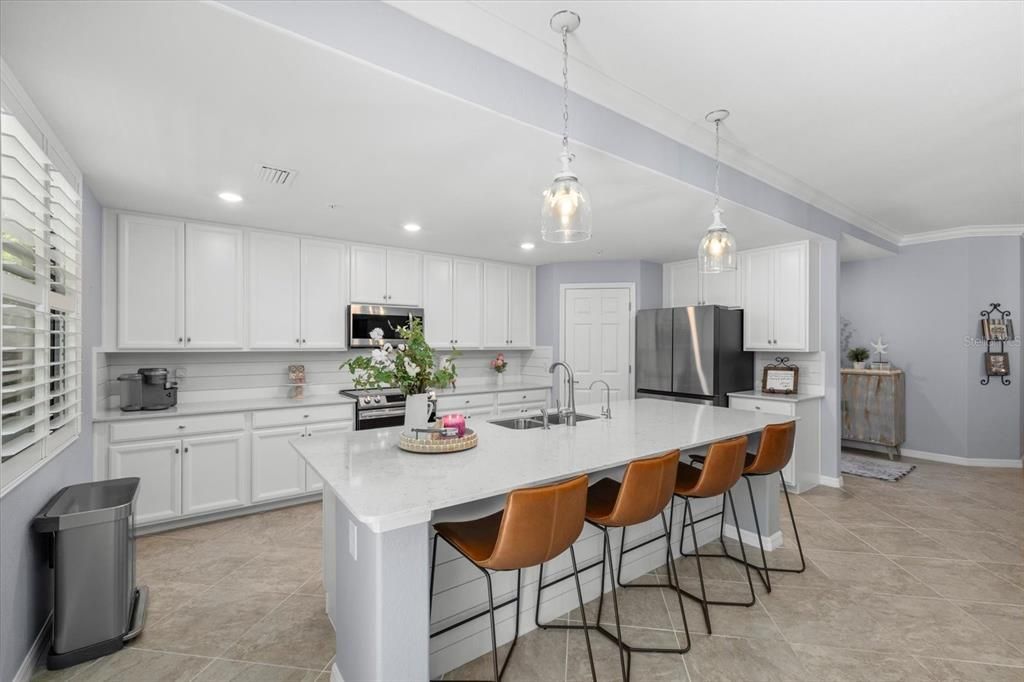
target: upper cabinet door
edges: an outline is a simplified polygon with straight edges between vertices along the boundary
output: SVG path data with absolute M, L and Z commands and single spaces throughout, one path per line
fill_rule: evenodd
M 425 335 L 428 344 L 436 348 L 446 348 L 455 345 L 453 300 L 454 282 L 452 259 L 429 255 L 424 258 L 423 300 Z
M 392 305 L 413 306 L 421 306 L 423 302 L 421 293 L 423 258 L 420 253 L 387 249 L 387 303 Z
M 774 249 L 773 280 L 773 321 L 772 348 L 780 350 L 801 351 L 809 350 L 808 339 L 809 318 L 808 275 L 809 246 L 807 242 L 798 242 L 781 246 Z
M 249 348 L 298 348 L 300 343 L 300 238 L 287 235 L 261 232 L 250 232 L 248 236 L 247 262 L 248 278 L 247 294 L 249 317 Z
M 387 303 L 387 267 L 388 263 L 387 250 L 383 248 L 364 246 L 351 246 L 351 302 L 356 303 Z
M 696 259 L 679 263 L 672 263 L 669 267 L 669 287 L 670 295 L 668 307 L 682 307 L 698 305 L 702 302 L 699 288 L 698 265 Z
M 186 229 L 186 275 L 185 280 L 186 348 L 242 348 L 245 342 L 244 325 L 244 234 L 240 229 L 200 224 L 187 224 Z
M 118 227 L 117 281 L 118 347 L 128 349 L 183 348 L 185 341 L 184 299 L 185 263 L 185 228 L 182 222 L 137 216 L 120 215 Z
M 773 280 L 772 276 L 774 255 L 771 248 L 743 253 L 740 260 L 744 310 L 744 350 L 768 350 L 774 348 L 772 332 Z
M 462 348 L 477 348 L 483 345 L 483 264 L 475 261 L 454 260 L 454 285 L 453 296 L 454 318 L 453 333 L 455 346 Z
M 515 347 L 529 347 L 533 345 L 533 320 L 534 302 L 532 270 L 528 267 L 518 266 L 509 266 L 509 320 L 508 345 Z
M 493 263 L 485 263 L 483 267 L 484 302 L 483 317 L 483 345 L 487 347 L 508 348 L 509 334 L 509 266 Z
M 301 239 L 301 342 L 303 348 L 318 349 L 345 349 L 347 345 L 348 265 L 348 251 L 346 245 L 325 240 Z
M 740 270 L 700 275 L 702 304 L 709 305 L 717 305 L 729 307 L 740 307 Z

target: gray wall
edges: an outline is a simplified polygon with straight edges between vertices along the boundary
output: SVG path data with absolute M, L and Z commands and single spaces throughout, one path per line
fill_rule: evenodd
M 1024 247 L 1019 237 L 977 237 L 904 247 L 899 256 L 841 264 L 840 278 L 840 312 L 854 324 L 853 345 L 866 345 L 881 334 L 889 344 L 890 360 L 906 372 L 907 449 L 972 458 L 1018 459 L 1021 455 L 1023 410 L 1021 389 L 1022 355 L 1021 351 Z M 979 335 L 979 311 L 996 301 L 1011 311 L 1016 322 L 1018 341 L 1008 347 L 1013 385 L 1004 387 L 997 381 L 982 387 L 984 347 L 975 341 Z
M 30 532 L 29 524 L 36 513 L 57 490 L 70 484 L 92 479 L 92 425 L 90 417 L 93 409 L 93 366 L 91 349 L 100 344 L 100 287 L 102 210 L 87 187 L 84 192 L 83 239 L 83 350 L 84 360 L 82 433 L 76 441 L 0 499 L 0 636 L 0 681 L 13 678 L 52 609 L 47 558 L 40 537 Z
M 539 266 L 536 271 L 536 343 L 540 346 L 552 346 L 554 359 L 560 358 L 559 336 L 560 285 L 573 283 L 634 283 L 636 287 L 636 304 L 638 309 L 656 308 L 662 306 L 662 264 L 643 261 L 598 261 L 557 263 Z

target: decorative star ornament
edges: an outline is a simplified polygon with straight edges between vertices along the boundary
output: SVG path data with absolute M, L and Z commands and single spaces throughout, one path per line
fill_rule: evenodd
M 881 334 L 877 340 L 870 344 L 879 355 L 879 359 L 883 354 L 887 354 L 887 350 L 888 344 L 884 343 Z

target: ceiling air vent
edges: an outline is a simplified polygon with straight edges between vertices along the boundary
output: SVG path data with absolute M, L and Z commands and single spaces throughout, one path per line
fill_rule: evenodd
M 262 164 L 256 167 L 257 179 L 261 182 L 277 186 L 287 186 L 291 185 L 296 175 L 296 171 L 263 164 Z

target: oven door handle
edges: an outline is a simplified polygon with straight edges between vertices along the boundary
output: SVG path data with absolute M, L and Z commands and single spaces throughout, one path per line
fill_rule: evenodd
M 359 412 L 358 417 L 360 421 L 367 421 L 388 418 L 398 416 L 404 416 L 405 412 L 405 407 L 395 408 L 379 409 Z

